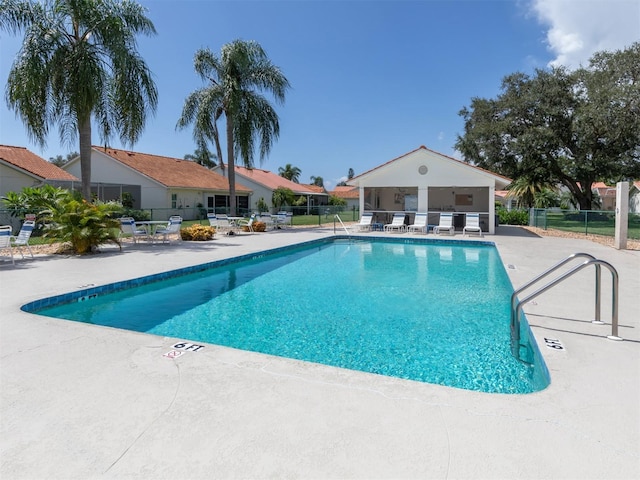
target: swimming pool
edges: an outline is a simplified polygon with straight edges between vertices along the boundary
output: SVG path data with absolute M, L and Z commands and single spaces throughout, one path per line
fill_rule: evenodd
M 494 245 L 445 241 L 378 239 L 351 241 L 337 239 L 312 242 L 292 248 L 281 249 L 87 290 L 27 304 L 22 309 L 48 316 L 200 342 L 210 343 L 367 372 L 485 392 L 508 393 L 528 393 L 544 389 L 549 384 L 548 373 L 534 343 L 530 346 L 536 357 L 533 366 L 524 365 L 511 356 L 509 321 L 511 285 Z

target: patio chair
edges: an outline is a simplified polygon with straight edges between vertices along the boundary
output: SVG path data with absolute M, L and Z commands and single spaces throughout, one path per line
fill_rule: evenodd
M 373 219 L 373 212 L 364 212 L 362 215 L 359 223 L 353 225 L 352 230 L 356 232 L 370 231 Z
M 234 224 L 230 220 L 226 214 L 218 214 L 215 221 L 215 225 L 216 229 L 220 234 L 233 235 L 235 232 Z
M 266 224 L 266 230 L 273 229 L 276 227 L 275 223 L 271 214 L 262 212 L 260 215 L 259 220 L 260 221 Z
M 480 218 L 478 213 L 470 213 L 466 215 L 465 225 L 463 228 L 463 235 L 467 234 L 467 232 L 476 232 L 480 237 L 484 237 L 482 231 L 480 224 Z
M 160 227 L 156 229 L 153 235 L 154 241 L 156 237 L 162 237 L 162 243 L 170 243 L 170 239 L 169 236 L 176 234 L 178 242 L 182 240 L 180 232 L 183 220 L 181 216 L 171 216 L 168 223 L 167 227 Z
M 244 227 L 246 227 L 248 232 L 250 233 L 254 233 L 253 224 L 256 220 L 256 215 L 252 214 L 248 220 L 247 219 L 243 219 L 239 220 L 236 224 L 238 227 L 240 231 L 244 231 Z
M 427 229 L 428 213 L 416 213 L 413 224 L 407 227 L 408 232 L 417 233 L 427 233 Z
M 392 232 L 396 231 L 402 234 L 405 230 L 405 226 L 404 222 L 405 218 L 405 213 L 395 213 L 392 219 L 392 223 L 384 225 L 384 230 L 387 232 Z
M 119 219 L 120 221 L 120 225 L 121 229 L 120 236 L 125 235 L 131 235 L 135 244 L 139 239 L 144 238 L 145 240 L 149 240 L 149 235 L 146 229 L 137 228 L 134 217 L 123 217 Z
M 31 220 L 25 220 L 17 236 L 11 236 L 11 245 L 14 247 L 18 247 L 20 254 L 24 260 L 23 248 L 26 247 L 30 254 L 32 259 L 34 256 L 30 247 L 29 242 L 30 237 L 35 227 L 35 221 Z
M 10 257 L 12 264 L 15 265 L 13 254 L 13 250 L 11 246 L 12 227 L 9 225 L 6 226 L 0 226 L 0 254 L 5 254 Z
M 444 231 L 447 231 L 451 235 L 455 235 L 455 227 L 453 223 L 453 213 L 440 213 L 439 224 L 434 229 L 434 234 L 440 234 Z
M 286 228 L 292 226 L 292 212 L 281 211 L 276 214 L 275 223 L 276 227 L 281 228 Z

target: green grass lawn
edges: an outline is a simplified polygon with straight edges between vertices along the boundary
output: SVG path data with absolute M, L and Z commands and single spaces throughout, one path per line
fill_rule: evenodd
M 537 226 L 542 228 L 553 229 L 578 233 L 611 236 L 615 235 L 615 213 L 589 212 L 584 213 L 578 212 L 547 212 L 546 217 L 546 226 L 543 219 L 539 217 Z M 640 216 L 636 215 L 630 215 L 629 221 L 627 238 L 632 239 L 640 239 Z

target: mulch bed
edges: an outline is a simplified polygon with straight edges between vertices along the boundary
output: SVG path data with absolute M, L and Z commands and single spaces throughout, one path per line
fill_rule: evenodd
M 578 233 L 551 229 L 545 230 L 540 228 L 524 226 L 522 228 L 540 236 L 547 236 L 587 240 L 604 245 L 609 246 L 613 248 L 615 239 L 612 237 L 600 235 L 588 234 L 587 235 Z M 640 240 L 627 239 L 627 250 L 640 250 Z

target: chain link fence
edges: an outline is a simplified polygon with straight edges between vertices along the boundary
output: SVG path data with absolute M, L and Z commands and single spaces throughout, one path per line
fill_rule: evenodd
M 552 229 L 576 233 L 591 234 L 615 237 L 615 211 L 578 210 L 536 209 L 535 208 L 530 211 L 529 225 L 546 230 Z M 636 240 L 640 239 L 640 214 L 633 213 L 629 213 L 628 224 L 628 233 L 627 238 Z

